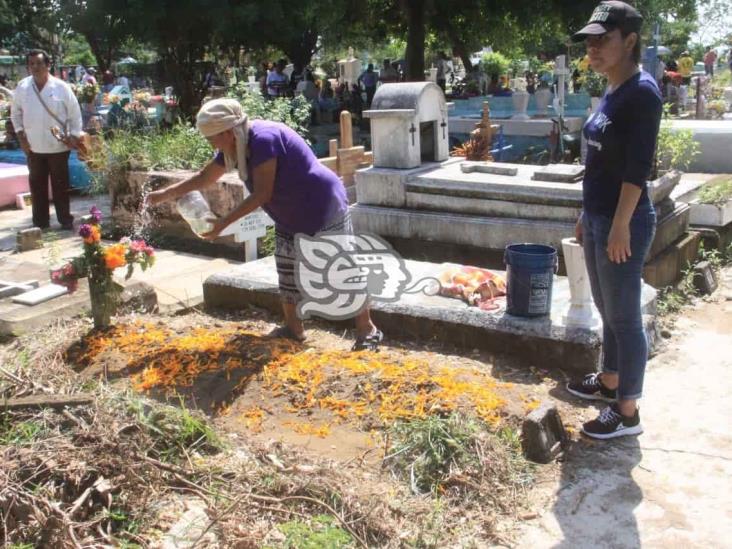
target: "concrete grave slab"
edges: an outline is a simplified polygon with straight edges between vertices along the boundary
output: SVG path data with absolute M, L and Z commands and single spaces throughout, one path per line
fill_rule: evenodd
M 571 183 L 576 183 L 582 180 L 586 169 L 581 165 L 559 164 L 550 164 L 535 171 L 532 177 L 533 180 L 538 181 Z
M 564 325 L 563 314 L 569 299 L 569 286 L 566 277 L 555 277 L 551 315 L 543 318 L 528 319 L 508 315 L 504 311 L 486 312 L 456 299 L 418 294 L 405 294 L 395 303 L 373 303 L 372 316 L 388 337 L 432 340 L 467 348 L 482 348 L 498 353 L 514 356 L 546 368 L 561 368 L 578 372 L 594 371 L 600 360 L 601 329 L 569 328 Z M 251 305 L 263 307 L 276 312 L 280 311 L 276 272 L 273 256 L 244 264 L 209 277 L 204 284 L 204 299 L 207 307 L 237 309 Z M 430 276 L 437 276 L 450 265 L 406 260 L 406 267 L 413 281 Z M 655 290 L 645 285 L 643 293 L 643 309 L 646 314 L 655 315 Z
M 643 279 L 647 284 L 659 289 L 673 284 L 678 281 L 683 270 L 687 268 L 697 257 L 700 237 L 698 232 L 688 232 L 644 266 Z

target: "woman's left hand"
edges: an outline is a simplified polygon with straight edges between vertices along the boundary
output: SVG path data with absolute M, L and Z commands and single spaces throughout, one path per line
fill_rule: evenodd
M 610 261 L 617 263 L 625 263 L 631 256 L 630 229 L 628 224 L 625 224 L 613 222 L 608 238 L 607 251 Z
M 205 233 L 200 234 L 200 237 L 207 240 L 213 240 L 219 237 L 221 232 L 231 223 L 224 221 L 217 218 L 210 218 L 206 220 L 206 221 L 212 224 L 212 229 Z

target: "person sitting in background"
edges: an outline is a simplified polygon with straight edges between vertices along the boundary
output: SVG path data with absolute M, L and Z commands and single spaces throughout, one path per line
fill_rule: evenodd
M 117 85 L 122 86 L 128 89 L 129 90 L 130 89 L 130 85 L 129 81 L 127 77 L 123 75 L 120 75 L 117 79 Z

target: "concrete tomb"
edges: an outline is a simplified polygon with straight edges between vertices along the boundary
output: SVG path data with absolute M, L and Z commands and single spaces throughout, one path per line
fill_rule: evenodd
M 374 167 L 383 168 L 407 169 L 419 167 L 424 162 L 439 162 L 449 159 L 449 140 L 447 106 L 442 90 L 431 82 L 385 84 L 378 88 L 372 103 L 372 109 L 363 112 L 364 117 L 370 118 Z

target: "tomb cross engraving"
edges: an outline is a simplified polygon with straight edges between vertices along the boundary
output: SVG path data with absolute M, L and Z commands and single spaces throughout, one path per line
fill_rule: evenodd
M 415 144 L 415 137 L 416 129 L 413 123 L 412 123 L 409 131 L 411 134 L 412 142 L 412 146 L 416 145 Z
M 442 129 L 442 138 L 445 139 L 445 129 L 447 125 L 447 124 L 444 119 L 443 119 L 440 125 L 440 126 Z

